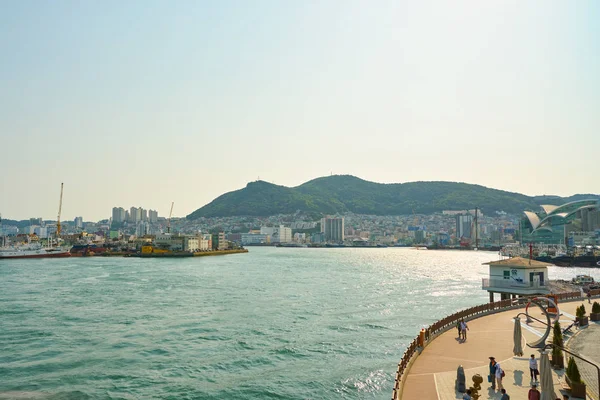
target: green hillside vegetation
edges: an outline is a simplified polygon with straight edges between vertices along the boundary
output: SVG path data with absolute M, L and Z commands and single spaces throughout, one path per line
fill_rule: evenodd
M 486 215 L 500 210 L 516 215 L 525 210 L 538 210 L 540 204 L 562 204 L 572 200 L 584 198 L 598 198 L 598 195 L 576 195 L 566 198 L 555 196 L 527 196 L 522 194 L 487 188 L 483 186 L 456 182 L 416 182 L 400 184 L 384 184 L 371 182 L 349 175 L 336 175 L 315 179 L 293 188 L 271 184 L 263 181 L 250 182 L 245 188 L 224 194 L 187 216 L 188 220 L 203 217 L 251 216 L 267 216 L 279 214 L 291 214 L 298 211 L 322 214 L 351 213 L 378 215 L 428 214 L 445 210 L 464 210 L 479 207 Z

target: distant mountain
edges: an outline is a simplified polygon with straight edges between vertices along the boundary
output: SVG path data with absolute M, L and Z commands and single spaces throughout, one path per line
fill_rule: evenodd
M 293 188 L 276 185 L 262 181 L 249 182 L 245 188 L 221 195 L 210 203 L 189 214 L 187 218 L 239 216 L 269 216 L 279 214 L 291 214 L 297 211 L 330 214 L 351 212 L 359 214 L 388 215 L 427 214 L 444 210 L 463 210 L 478 207 L 485 213 L 489 214 L 497 211 L 518 214 L 525 210 L 537 210 L 540 204 L 552 204 L 557 205 L 578 199 L 591 198 L 600 198 L 600 195 L 587 195 L 579 194 L 565 198 L 557 196 L 531 196 L 489 188 L 483 186 L 456 182 L 416 182 L 400 184 L 384 184 L 371 182 L 349 175 L 335 175 L 315 179 Z

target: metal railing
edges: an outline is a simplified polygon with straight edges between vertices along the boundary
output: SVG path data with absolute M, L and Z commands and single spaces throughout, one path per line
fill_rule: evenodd
M 455 328 L 457 323 L 462 319 L 468 320 L 501 311 L 505 311 L 514 308 L 519 308 L 524 306 L 524 298 L 521 298 L 519 302 L 508 299 L 497 302 L 484 304 L 466 309 L 455 313 L 435 322 L 423 330 L 423 338 L 421 344 L 421 335 L 417 336 L 408 346 L 398 364 L 392 395 L 392 400 L 400 400 L 400 396 L 402 391 L 403 380 L 408 372 L 408 368 L 411 363 L 418 355 L 420 350 L 422 349 L 438 335 L 451 328 Z M 557 300 L 562 301 L 578 299 L 582 298 L 580 292 L 570 292 L 566 293 L 557 294 Z

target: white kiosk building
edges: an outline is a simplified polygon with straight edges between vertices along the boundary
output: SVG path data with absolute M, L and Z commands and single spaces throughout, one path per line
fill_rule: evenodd
M 518 257 L 485 263 L 482 265 L 489 265 L 489 278 L 483 278 L 482 283 L 482 289 L 487 290 L 490 295 L 490 302 L 494 302 L 494 294 L 499 292 L 501 300 L 524 296 L 541 295 L 545 295 L 550 293 L 547 263 Z

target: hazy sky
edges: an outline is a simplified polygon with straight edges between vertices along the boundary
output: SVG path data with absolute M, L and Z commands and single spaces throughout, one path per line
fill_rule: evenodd
M 0 4 L 0 212 L 5 218 L 56 217 L 60 182 L 65 182 L 64 220 L 81 215 L 86 221 L 109 217 L 113 206 L 155 208 L 164 216 L 175 200 L 174 215 L 184 216 L 225 192 L 241 188 L 257 178 L 292 187 L 318 176 L 347 173 L 378 182 L 433 180 L 461 181 L 530 194 L 600 193 L 600 1 L 351 1 L 347 0 L 297 1 L 11 1 Z

